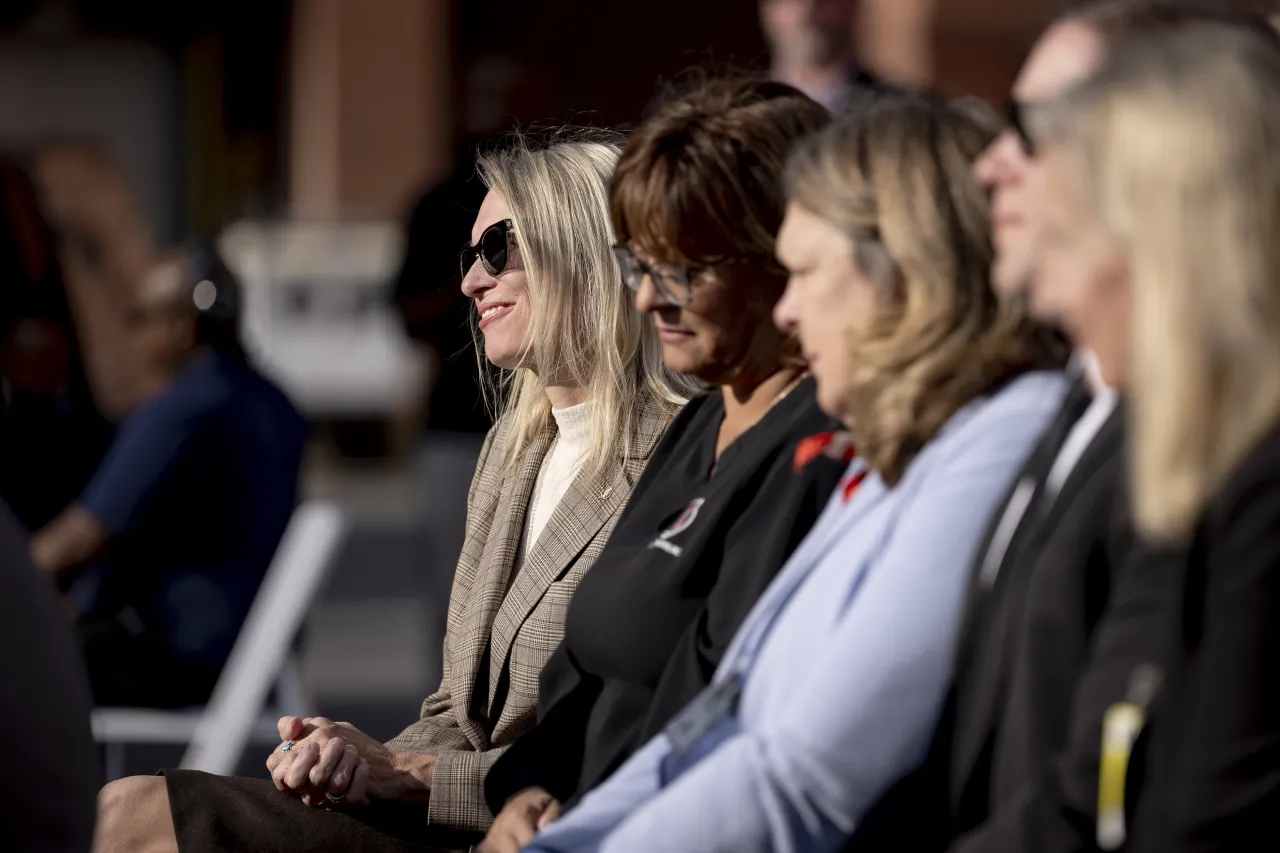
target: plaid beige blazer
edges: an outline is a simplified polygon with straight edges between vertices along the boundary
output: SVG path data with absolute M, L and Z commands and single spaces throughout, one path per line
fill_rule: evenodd
M 391 749 L 437 756 L 427 821 L 462 830 L 486 830 L 493 820 L 482 791 L 484 777 L 504 749 L 535 724 L 540 671 L 561 640 L 567 606 L 579 580 L 599 555 L 652 451 L 670 420 L 652 401 L 644 401 L 635 423 L 630 454 L 596 475 L 580 474 L 553 512 L 538 540 L 529 547 L 519 568 L 515 563 L 536 478 L 557 433 L 552 422 L 506 471 L 502 464 L 510 423 L 500 420 L 486 439 L 468 497 L 467 531 L 452 590 L 447 619 L 441 688 L 423 702 L 421 718 L 387 744 Z

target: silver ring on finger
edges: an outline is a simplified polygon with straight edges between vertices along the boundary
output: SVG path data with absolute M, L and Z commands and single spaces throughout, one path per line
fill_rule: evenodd
M 340 795 L 336 796 L 326 791 L 325 797 L 333 804 L 338 804 L 344 801 L 347 796 L 347 792 L 345 791 Z
M 289 739 L 284 742 L 280 750 L 282 753 L 291 751 L 295 745 L 295 740 Z

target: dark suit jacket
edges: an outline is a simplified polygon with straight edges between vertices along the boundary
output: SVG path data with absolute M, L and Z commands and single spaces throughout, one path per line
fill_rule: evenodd
M 1012 840 L 1022 829 L 1024 797 L 1041 780 L 1042 770 L 1066 743 L 1071 696 L 1088 658 L 1093 631 L 1108 600 L 1115 564 L 1128 559 L 1131 542 L 1124 517 L 1117 516 L 1124 429 L 1122 408 L 1112 413 L 1082 454 L 1052 501 L 1047 503 L 1037 485 L 994 571 L 983 572 L 988 553 L 997 541 L 1006 506 L 1031 484 L 1042 484 L 1059 453 L 1065 433 L 1074 419 L 1069 402 L 1042 437 L 991 523 L 975 562 L 968 605 L 959 640 L 956 672 L 930 753 L 923 766 L 883 797 L 847 846 L 845 851 L 939 851 L 955 847 L 966 852 L 1020 850 Z M 1097 782 L 1094 778 L 1074 780 L 1074 787 L 1088 789 Z
M 1209 504 L 1188 548 L 1161 550 L 1139 544 L 1129 531 L 1130 552 L 1115 573 L 1112 594 L 1092 637 L 1092 651 L 1072 695 L 1067 743 L 1011 805 L 959 846 L 961 850 L 1040 851 L 1096 851 L 1096 802 L 1103 715 L 1110 706 L 1128 698 L 1133 675 L 1141 667 L 1156 667 L 1163 675 L 1163 687 L 1149 707 L 1148 722 L 1132 750 L 1125 790 L 1129 853 L 1189 853 L 1193 851 L 1271 851 L 1280 847 L 1280 633 L 1275 629 L 1280 610 L 1280 433 L 1275 433 L 1251 453 Z
M 30 564 L 25 536 L 6 507 L 0 506 L 0 647 L 0 731 L 5 734 L 9 791 L 0 801 L 0 847 L 7 851 L 58 853 L 89 850 L 96 810 L 96 794 L 101 778 L 89 724 L 90 695 L 83 665 L 75 648 L 67 619 L 58 607 L 51 583 Z
M 1095 709 L 1124 697 L 1125 683 L 1136 665 L 1162 662 L 1151 636 L 1166 640 L 1164 689 L 1151 706 L 1148 724 L 1135 749 L 1125 796 L 1132 820 L 1128 850 L 1140 853 L 1190 853 L 1198 851 L 1272 851 L 1280 849 L 1280 433 L 1277 429 L 1246 457 L 1208 505 L 1197 527 L 1180 573 L 1175 562 L 1154 597 L 1155 603 L 1121 626 L 1132 643 L 1111 656 L 1110 681 L 1099 680 Z
M 947 795 L 953 836 L 966 836 L 957 846 L 964 851 L 1020 849 L 1017 839 L 1025 836 L 1023 797 L 1039 782 L 1041 770 L 1066 744 L 1072 694 L 1089 657 L 1093 632 L 1107 604 L 1117 564 L 1130 559 L 1134 542 L 1123 514 L 1123 409 L 1117 409 L 1096 435 L 1047 509 L 1034 497 L 1009 546 L 992 586 L 984 591 L 976 575 L 974 603 L 958 661 L 952 706 L 939 736 L 944 739 Z M 1068 784 L 1088 793 L 1097 780 L 1093 778 L 1069 780 Z M 1058 449 L 1045 447 L 1046 457 L 1029 464 L 1051 465 Z

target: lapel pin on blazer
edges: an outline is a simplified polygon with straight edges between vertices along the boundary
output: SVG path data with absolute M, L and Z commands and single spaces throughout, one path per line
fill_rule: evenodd
M 1146 722 L 1151 703 L 1159 692 L 1163 678 L 1163 671 L 1153 664 L 1142 664 L 1132 671 L 1126 700 L 1109 706 L 1104 715 L 1100 758 L 1096 834 L 1097 845 L 1104 851 L 1116 850 L 1123 846 L 1127 838 L 1125 807 L 1125 791 L 1129 763 L 1134 745 Z

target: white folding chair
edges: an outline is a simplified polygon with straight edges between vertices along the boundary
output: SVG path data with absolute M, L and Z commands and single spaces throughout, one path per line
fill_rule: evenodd
M 263 712 L 270 689 L 275 684 L 280 712 L 307 716 L 312 710 L 289 649 L 334 560 L 345 530 L 344 514 L 332 503 L 313 500 L 300 506 L 292 517 L 207 706 L 175 711 L 133 708 L 97 708 L 92 713 L 93 736 L 106 748 L 106 771 L 109 781 L 124 775 L 124 745 L 131 743 L 188 744 L 179 766 L 223 775 L 233 773 L 246 744 L 277 742 L 277 710 Z

